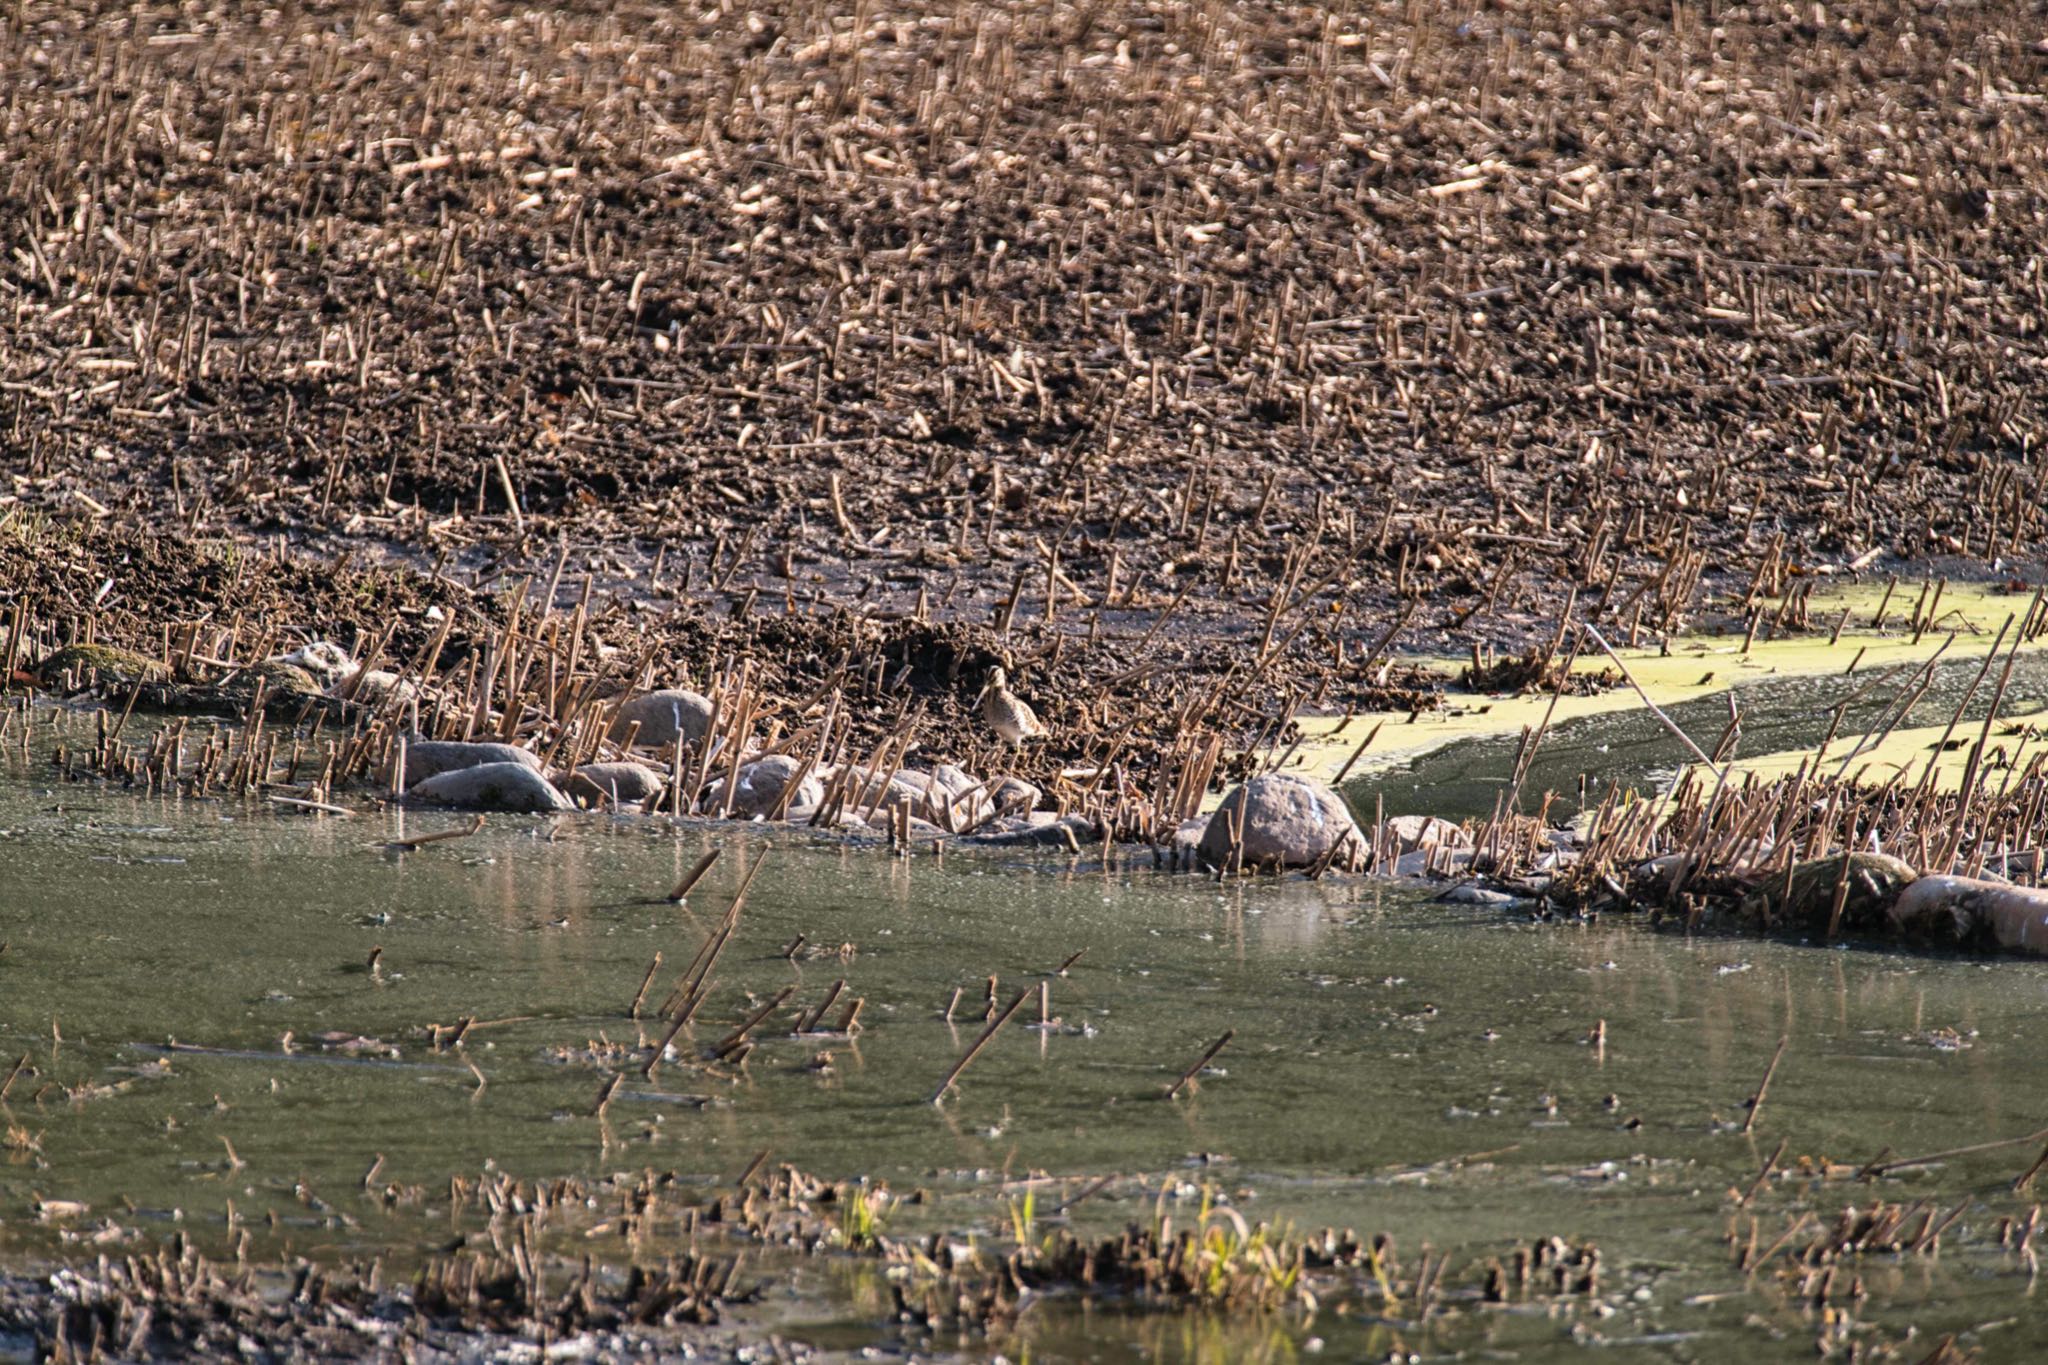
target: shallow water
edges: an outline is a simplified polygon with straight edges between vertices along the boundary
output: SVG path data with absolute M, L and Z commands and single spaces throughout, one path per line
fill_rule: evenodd
M 863 1175 L 941 1195 L 923 1222 L 999 1238 L 1005 1176 L 1123 1177 L 1074 1215 L 1094 1228 L 1149 1217 L 1163 1189 L 1185 1222 L 1205 1182 L 1255 1220 L 1391 1232 L 1410 1261 L 1426 1242 L 1465 1269 L 1542 1236 L 1596 1240 L 1606 1259 L 1602 1298 L 1549 1309 L 1458 1309 L 1419 1329 L 1288 1314 L 1245 1322 L 1042 1304 L 994 1348 L 1038 1360 L 1263 1359 L 1489 1349 L 1513 1360 L 1558 1359 L 1594 1338 L 1617 1360 L 1705 1360 L 1810 1349 L 1821 1320 L 1770 1275 L 1744 1280 L 1723 1237 L 1755 1212 L 1765 1245 L 1797 1214 L 1890 1199 L 1972 1200 L 1939 1257 L 1868 1257 L 1855 1333 L 1867 1343 L 1966 1329 L 1998 1360 L 2048 1349 L 2024 1269 L 1995 1249 L 1995 1220 L 2024 1206 L 2004 1191 L 2035 1151 L 2007 1148 L 1879 1182 L 1774 1180 L 1745 1211 L 1733 1204 L 1782 1137 L 1787 1161 L 1929 1152 L 2040 1128 L 2048 1059 L 2034 1038 L 2048 983 L 2039 965 L 1654 934 L 1628 923 L 1537 925 L 1372 881 L 1217 883 L 1133 868 L 887 852 L 647 820 L 495 818 L 480 836 L 395 855 L 396 816 L 327 818 L 57 784 L 9 756 L 0 776 L 0 1073 L 26 1052 L 40 1074 L 17 1079 L 0 1121 L 41 1147 L 0 1149 L 0 1265 L 95 1253 L 92 1237 L 188 1235 L 223 1248 L 230 1200 L 269 1253 L 417 1255 L 446 1234 L 363 1196 L 364 1175 L 431 1188 L 486 1165 L 533 1177 L 653 1168 L 730 1182 L 762 1151 L 829 1178 Z M 694 1037 L 711 1042 L 785 984 L 813 1004 L 838 977 L 867 1002 L 857 1043 L 798 1040 L 768 1028 L 738 1084 L 712 1084 L 674 1065 L 649 1086 L 630 1075 L 604 1119 L 590 1117 L 605 1072 L 553 1052 L 637 1035 L 625 1010 L 657 949 L 673 982 L 754 861 L 766 858 Z M 772 1289 L 762 1320 L 835 1353 L 897 1343 L 874 1266 L 802 1268 Z M 1050 991 L 1063 1031 L 1006 1030 L 941 1108 L 926 1101 L 977 1031 L 989 973 L 1003 1001 L 1078 950 L 1086 954 Z M 1163 1088 L 1227 1028 L 1236 1036 L 1194 1098 L 1164 1101 Z M 653 902 L 712 843 L 727 850 L 684 908 Z M 327 1030 L 397 1044 L 397 1062 L 318 1051 Z M 1740 1120 L 1781 1035 L 1793 1039 L 1753 1134 Z M 465 1050 L 487 1085 L 426 1031 L 475 1016 Z M 39 1223 L 36 1199 L 83 1201 L 91 1212 Z M 798 935 L 834 954 L 791 964 L 781 952 Z M 119 1093 L 71 1098 L 65 1088 L 126 1082 Z M 408 834 L 463 823 L 411 813 Z M 966 991 L 954 1026 L 938 1017 L 956 985 Z M 709 1096 L 704 1109 L 652 1096 Z M 1604 1057 L 1586 1038 L 1605 1019 Z
M 1827 735 L 1834 707 L 1863 691 L 1847 709 L 1830 749 L 1831 766 L 1851 753 L 1853 737 L 1883 726 L 1892 706 L 1913 684 L 1917 668 L 1905 666 L 1874 687 L 1891 670 L 1864 668 L 1854 675 L 1814 675 L 1746 680 L 1730 691 L 1669 706 L 1665 712 L 1697 744 L 1710 753 L 1730 721 L 1730 697 L 1742 716 L 1737 758 L 1813 748 Z M 1530 809 L 1546 790 L 1557 794 L 1551 813 L 1562 820 L 1578 812 L 1582 779 L 1590 803 L 1597 805 L 1609 783 L 1650 792 L 1670 783 L 1691 755 L 1649 711 L 1634 709 L 1565 722 L 1545 736 L 1523 785 L 1524 807 Z M 1519 737 L 1510 735 L 1462 740 L 1346 784 L 1353 804 L 1369 814 L 1379 799 L 1388 815 L 1435 814 L 1456 818 L 1489 816 L 1512 774 Z M 1978 675 L 1991 640 L 1958 639 L 1936 671 L 1934 682 L 1899 728 L 1946 724 Z M 2048 652 L 2020 654 L 1999 709 L 2002 718 L 2016 717 L 2048 707 Z M 1963 713 L 1966 724 L 1982 723 L 1996 688 L 2002 660 L 1983 681 Z M 1728 670 L 1726 659 L 1706 659 L 1702 671 Z M 1974 728 L 1957 733 L 1974 742 Z

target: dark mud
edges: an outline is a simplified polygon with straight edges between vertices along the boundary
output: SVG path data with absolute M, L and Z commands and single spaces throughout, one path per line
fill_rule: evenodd
M 1552 8 L 1540 15 L 1387 5 L 1348 17 L 1285 5 L 841 11 L 789 3 L 684 14 L 658 5 L 361 9 L 321 2 L 276 11 L 25 4 L 0 23 L 0 60 L 17 75 L 0 132 L 9 497 L 30 506 L 262 546 L 393 546 L 419 564 L 547 561 L 566 536 L 579 574 L 717 611 L 758 594 L 984 622 L 1009 600 L 1027 645 L 1174 604 L 1198 667 L 1255 639 L 1306 660 L 1363 654 L 1410 604 L 1405 643 L 1541 638 L 1569 588 L 1617 621 L 1666 630 L 1698 610 L 1702 592 L 1893 554 L 2027 559 L 2040 517 L 2038 223 L 2044 184 L 2040 57 L 2014 11 L 1848 4 L 1793 23 L 1771 9 Z

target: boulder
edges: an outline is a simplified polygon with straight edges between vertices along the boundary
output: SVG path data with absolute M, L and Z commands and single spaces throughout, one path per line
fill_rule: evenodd
M 165 681 L 170 672 L 163 664 L 134 652 L 96 644 L 72 644 L 59 649 L 44 659 L 36 670 L 37 679 L 43 686 L 54 689 L 66 685 L 67 679 L 79 686 L 89 685 L 96 680 L 102 684 Z
M 979 780 L 956 766 L 941 764 L 928 774 L 912 773 L 906 774 L 923 793 L 922 809 L 914 810 L 915 814 L 944 828 L 965 829 L 976 824 L 993 811 Z
M 405 756 L 405 784 L 409 791 L 423 781 L 444 773 L 491 764 L 515 763 L 540 771 L 540 759 L 530 751 L 518 746 L 487 742 L 409 740 Z
M 416 802 L 480 811 L 542 813 L 572 809 L 571 803 L 535 767 L 523 762 L 495 762 L 443 772 L 419 782 L 409 793 Z
M 251 666 L 246 675 L 250 681 L 249 690 L 253 690 L 254 679 L 262 679 L 267 695 L 272 698 L 290 697 L 304 700 L 322 696 L 323 689 L 316 677 L 304 669 L 272 658 Z
M 1457 876 L 1469 869 L 1473 860 L 1473 852 L 1468 849 L 1425 848 L 1411 851 L 1394 858 L 1387 869 L 1394 877 L 1420 879 L 1436 875 Z
M 1438 817 L 1418 815 L 1388 817 L 1384 827 L 1398 839 L 1398 854 L 1433 847 L 1470 848 L 1474 842 L 1471 833 L 1458 824 Z
M 1084 848 L 1100 846 L 1100 836 L 1091 822 L 1079 815 L 1053 816 L 1048 812 L 1049 819 L 1042 821 L 1028 819 L 1002 822 L 1000 828 L 962 840 L 963 846 L 987 848 L 1049 848 L 1077 854 Z
M 637 804 L 666 789 L 668 780 L 653 768 L 637 762 L 622 761 L 590 763 L 556 777 L 556 785 L 572 799 L 590 806 Z
M 1879 853 L 1858 852 L 1802 861 L 1793 867 L 1789 887 L 1783 874 L 1771 874 L 1744 899 L 1741 910 L 1767 927 L 1784 924 L 1825 932 L 1832 926 L 1837 886 L 1846 879 L 1846 889 L 1837 931 L 1870 931 L 1883 929 L 1901 892 L 1916 879 L 1916 871 L 1900 859 Z
M 1364 860 L 1368 843 L 1341 797 L 1333 790 L 1292 774 L 1275 773 L 1257 777 L 1228 793 L 1204 831 L 1199 848 L 1202 859 L 1222 869 L 1232 853 L 1232 817 L 1238 820 L 1242 838 L 1240 865 L 1245 868 L 1265 866 L 1304 867 L 1316 864 L 1349 834 L 1351 847 L 1338 859 L 1341 866 L 1356 867 Z
M 928 810 L 927 777 L 923 774 L 906 770 L 887 774 L 886 783 L 865 769 L 856 768 L 851 770 L 846 786 L 849 809 L 864 813 L 869 804 L 876 803 L 877 812 L 887 811 L 898 805 L 908 805 L 915 817 L 922 818 Z
M 637 721 L 639 727 L 633 742 L 639 747 L 663 748 L 673 744 L 680 734 L 693 744 L 701 742 L 709 728 L 713 707 L 709 699 L 693 691 L 678 688 L 659 690 L 631 698 L 622 705 L 611 728 L 611 738 L 622 741 L 629 728 Z
M 953 764 L 940 764 L 931 771 L 930 781 L 948 795 L 958 798 L 980 786 L 980 780 Z
M 795 779 L 803 764 L 788 755 L 771 755 L 740 768 L 733 796 L 732 813 L 742 818 L 765 816 L 773 812 L 789 784 Z M 786 818 L 809 818 L 823 800 L 823 785 L 814 772 L 806 775 L 784 811 Z
M 1006 777 L 993 788 L 989 795 L 998 810 L 1028 813 L 1035 810 L 1043 798 L 1043 794 L 1039 788 L 1023 779 L 1012 776 Z

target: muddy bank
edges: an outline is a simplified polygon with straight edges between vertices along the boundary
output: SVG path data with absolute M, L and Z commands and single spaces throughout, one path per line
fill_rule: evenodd
M 327 560 L 349 545 L 469 568 L 545 561 L 562 536 L 578 547 L 571 575 L 724 610 L 757 594 L 985 621 L 1022 587 L 1018 629 L 1139 626 L 1170 603 L 1204 649 L 1281 638 L 1304 657 L 1363 650 L 1408 609 L 1407 640 L 1459 655 L 1473 630 L 1527 647 L 1575 587 L 1603 621 L 1664 631 L 1696 618 L 1705 591 L 1785 586 L 1889 554 L 2009 566 L 2028 557 L 2041 514 L 2028 422 L 2039 327 L 2030 279 L 2043 170 L 2033 54 L 1996 12 L 1916 13 L 1852 4 L 1803 31 L 1737 7 L 1708 25 L 1569 7 L 1524 24 L 1429 4 L 1348 24 L 1260 5 L 1204 16 L 1131 5 L 1041 13 L 994 6 L 942 20 L 756 5 L 746 19 L 586 4 L 394 16 L 317 2 L 275 17 L 128 6 L 30 6 L 0 32 L 0 61 L 21 77 L 3 151 L 10 503 Z M 1269 634 L 1264 601 L 1306 592 L 1316 611 Z
M 561 696 L 572 673 L 615 697 L 639 677 L 642 690 L 684 683 L 710 691 L 714 675 L 744 660 L 763 703 L 803 711 L 838 693 L 843 734 L 870 747 L 909 721 L 920 766 L 952 761 L 982 772 L 996 765 L 1001 740 L 978 713 L 979 696 L 993 669 L 1003 668 L 1045 721 L 1047 736 L 1001 757 L 1000 768 L 1047 787 L 1063 770 L 1118 759 L 1136 771 L 1157 770 L 1164 752 L 1195 737 L 1179 728 L 1198 713 L 1230 752 L 1219 774 L 1246 769 L 1255 744 L 1292 734 L 1293 709 L 1308 703 L 1364 709 L 1434 707 L 1445 683 L 1434 671 L 1381 654 L 1340 665 L 1272 652 L 1260 668 L 1244 653 L 1215 650 L 1159 612 L 1142 628 L 1075 636 L 984 622 L 871 614 L 857 604 L 832 606 L 765 597 L 743 612 L 714 611 L 697 604 L 650 610 L 642 598 L 597 597 L 580 589 L 559 555 L 530 574 L 490 578 L 424 572 L 343 552 L 330 562 L 275 561 L 252 549 L 16 516 L 0 525 L 0 649 L 12 648 L 13 686 L 90 690 L 118 711 L 130 701 L 129 681 L 176 684 L 137 701 L 143 709 L 201 709 L 232 717 L 247 706 L 250 668 L 324 638 L 338 642 L 365 669 L 400 672 L 431 659 L 440 676 L 475 687 L 511 631 Z M 89 640 L 142 658 L 133 668 L 40 670 L 65 648 Z M 272 687 L 271 705 L 296 715 Z M 371 706 L 336 716 L 360 721 Z M 229 696 L 203 695 L 227 682 Z

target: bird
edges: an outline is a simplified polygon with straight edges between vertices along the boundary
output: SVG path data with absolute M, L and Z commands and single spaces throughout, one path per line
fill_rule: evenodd
M 1009 690 L 1005 671 L 998 666 L 992 670 L 979 700 L 983 718 L 1011 748 L 1020 748 L 1026 739 L 1043 737 L 1047 732 L 1029 705 Z

